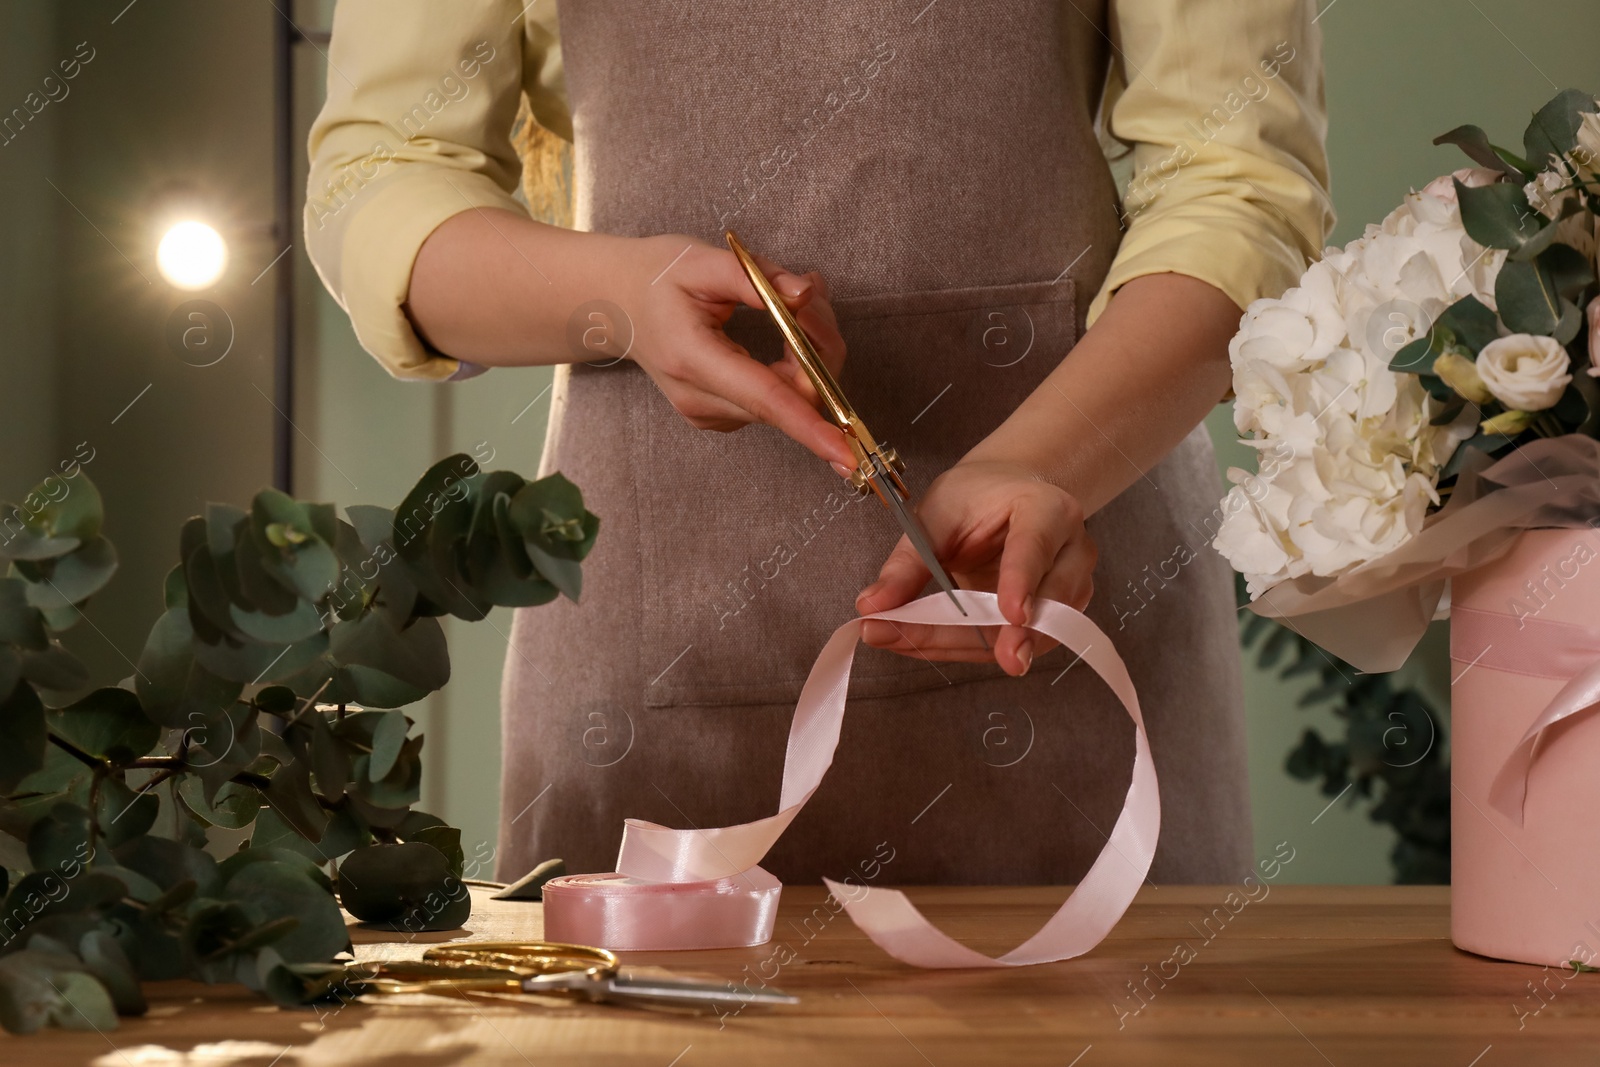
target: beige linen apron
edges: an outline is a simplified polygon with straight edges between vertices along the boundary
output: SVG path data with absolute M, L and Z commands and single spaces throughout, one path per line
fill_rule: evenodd
M 561 33 L 575 127 L 578 227 L 635 237 L 675 231 L 719 244 L 724 226 L 792 271 L 821 270 L 830 281 L 849 353 L 841 385 L 877 435 L 898 447 L 915 494 L 999 424 L 1069 351 L 1120 239 L 1115 190 L 1092 126 L 1108 62 L 1103 0 L 899 0 L 895 3 L 583 0 L 561 4 Z M 511 877 L 554 855 L 578 871 L 612 870 L 625 816 L 681 827 L 724 826 L 775 812 L 791 711 L 813 659 L 900 536 L 893 518 L 874 500 L 857 501 L 824 462 L 766 426 L 724 435 L 691 429 L 633 363 L 559 373 L 543 467 L 572 477 L 603 522 L 581 599 L 517 613 L 505 678 L 500 874 Z M 1058 648 L 1018 681 L 991 665 L 930 664 L 863 647 L 857 658 L 840 749 L 829 777 L 766 862 L 785 882 L 851 874 L 888 882 L 1073 883 L 1098 853 L 1122 803 L 1133 754 L 1130 722 L 1098 677 Z M 1152 881 L 1230 881 L 1248 873 L 1250 836 L 1238 651 L 1230 576 L 1206 542 L 1221 491 L 1207 437 L 1200 430 L 1088 524 L 1101 550 L 1092 617 L 1112 636 L 1138 687 L 1160 776 L 1164 824 Z M 777 358 L 776 333 L 753 314 L 739 314 L 728 331 L 761 359 Z

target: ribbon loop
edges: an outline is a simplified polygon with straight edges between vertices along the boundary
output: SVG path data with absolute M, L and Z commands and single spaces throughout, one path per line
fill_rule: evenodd
M 1156 773 L 1133 683 L 1109 638 L 1085 616 L 1062 603 L 1040 599 L 1028 626 L 1076 652 L 1107 684 L 1120 701 L 1135 725 L 1134 767 L 1123 809 L 1105 846 L 1084 878 L 1050 920 L 1030 940 L 996 960 L 965 947 L 931 925 L 900 891 L 852 886 L 825 880 L 857 926 L 890 955 L 913 966 L 932 968 L 1002 967 L 1052 962 L 1083 954 L 1097 945 L 1125 912 L 1150 868 L 1159 832 L 1160 808 Z M 645 907 L 642 891 L 664 883 L 690 890 L 693 883 L 726 883 L 754 870 L 765 876 L 757 865 L 821 784 L 838 745 L 854 654 L 865 619 L 948 626 L 1005 625 L 994 593 L 959 590 L 966 616 L 941 592 L 901 607 L 851 620 L 838 628 L 825 644 L 802 690 L 788 741 L 779 812 L 766 818 L 725 828 L 678 830 L 639 820 L 627 820 L 616 871 L 628 878 L 610 884 L 614 892 L 605 905 L 613 922 L 589 924 L 588 930 L 616 928 L 615 912 L 629 899 Z M 547 922 L 566 923 L 579 898 L 564 904 L 558 895 L 546 904 Z
M 1529 727 L 1505 759 L 1490 786 L 1490 804 L 1520 827 L 1523 823 L 1527 786 L 1538 746 L 1545 733 L 1557 723 L 1600 707 L 1600 631 L 1574 624 L 1456 606 L 1451 613 L 1451 658 L 1455 661 L 1526 676 L 1567 682 Z

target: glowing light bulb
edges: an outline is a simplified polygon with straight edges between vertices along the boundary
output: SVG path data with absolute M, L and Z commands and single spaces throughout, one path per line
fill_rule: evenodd
M 215 284 L 226 268 L 228 256 L 226 243 L 214 228 L 204 223 L 190 220 L 178 223 L 171 227 L 160 241 L 157 251 L 158 266 L 162 275 L 172 285 L 183 290 L 203 290 Z

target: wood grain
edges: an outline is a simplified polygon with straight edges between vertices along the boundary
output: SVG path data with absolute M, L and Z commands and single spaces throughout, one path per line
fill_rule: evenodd
M 774 943 L 747 950 L 629 955 L 626 962 L 742 981 L 774 974 L 774 960 L 793 956 L 771 983 L 802 997 L 800 1006 L 719 1020 L 518 998 L 397 997 L 323 1011 L 279 1011 L 240 989 L 175 982 L 151 984 L 152 1012 L 106 1035 L 53 1032 L 22 1038 L 0 1037 L 0 1064 L 131 1066 L 173 1064 L 244 1067 L 512 1065 L 584 1063 L 679 1067 L 719 1064 L 771 1067 L 793 1064 L 930 1065 L 1002 1064 L 1095 1067 L 1159 1064 L 1503 1067 L 1514 1064 L 1600 1064 L 1600 973 L 1576 976 L 1474 957 L 1454 949 L 1449 940 L 1447 888 L 1256 886 L 1245 904 L 1238 887 L 1147 887 L 1107 941 L 1085 958 L 1039 967 L 977 972 L 918 972 L 891 961 L 827 906 L 822 888 L 787 887 Z M 913 889 L 912 896 L 944 930 L 995 955 L 1029 936 L 1065 897 L 1065 888 L 946 888 Z M 479 900 L 466 935 L 474 939 L 538 938 L 541 906 Z M 412 957 L 444 934 L 413 940 L 353 927 L 361 957 Z

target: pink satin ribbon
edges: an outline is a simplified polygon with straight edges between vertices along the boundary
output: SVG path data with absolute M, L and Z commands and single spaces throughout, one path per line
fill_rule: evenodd
M 763 819 L 725 828 L 678 830 L 639 820 L 627 820 L 616 870 L 630 881 L 610 883 L 599 899 L 547 894 L 546 929 L 550 937 L 553 905 L 557 930 L 593 932 L 580 940 L 617 948 L 663 921 L 662 887 L 670 884 L 686 895 L 706 894 L 705 883 L 718 884 L 760 871 L 757 865 L 817 789 L 830 766 L 839 740 L 851 667 L 864 619 L 944 626 L 999 625 L 1005 623 L 993 593 L 960 591 L 966 617 L 940 592 L 900 608 L 855 619 L 839 627 L 825 644 L 805 684 L 791 726 L 778 813 Z M 1135 726 L 1134 764 L 1125 803 L 1103 851 L 1065 903 L 1033 937 L 996 960 L 950 939 L 927 921 L 900 891 L 825 882 L 859 928 L 889 955 L 914 966 L 933 968 L 1001 967 L 1046 963 L 1081 955 L 1098 945 L 1124 913 L 1147 874 L 1156 846 L 1161 818 L 1156 775 L 1134 687 L 1109 638 L 1082 614 L 1055 601 L 1039 600 L 1029 626 L 1078 654 L 1107 684 L 1122 703 Z M 728 926 L 706 919 L 697 948 L 728 934 Z M 574 911 L 591 912 L 581 920 Z
M 1451 659 L 1465 665 L 1566 682 L 1508 755 L 1490 786 L 1490 804 L 1520 826 L 1523 822 L 1527 783 L 1538 746 L 1546 731 L 1556 723 L 1600 706 L 1600 631 L 1578 625 L 1454 606 L 1451 613 Z

